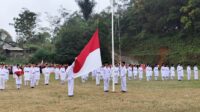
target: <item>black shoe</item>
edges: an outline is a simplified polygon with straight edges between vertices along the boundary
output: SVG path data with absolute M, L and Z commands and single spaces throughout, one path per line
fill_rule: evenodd
M 73 97 L 75 95 L 68 95 L 68 97 Z
M 50 84 L 46 84 L 44 85 L 48 85 Z
M 30 87 L 33 88 L 35 87 Z
M 110 92 L 107 90 L 105 91 L 103 92 Z
M 121 91 L 122 93 L 126 93 L 126 91 Z

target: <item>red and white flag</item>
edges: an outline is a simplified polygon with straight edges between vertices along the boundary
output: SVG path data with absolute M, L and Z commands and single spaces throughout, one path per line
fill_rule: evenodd
M 99 32 L 97 28 L 96 32 L 95 32 L 90 40 L 78 56 L 76 57 L 73 70 L 74 74 L 75 79 L 76 78 L 80 76 L 85 75 L 91 72 L 96 69 L 100 68 L 102 65 L 100 49 L 99 37 L 98 32 Z

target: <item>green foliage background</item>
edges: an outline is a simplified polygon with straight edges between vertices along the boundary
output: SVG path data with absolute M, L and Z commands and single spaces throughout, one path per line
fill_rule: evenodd
M 141 63 L 159 63 L 160 59 L 160 49 L 165 48 L 168 50 L 166 55 L 164 56 L 163 63 L 167 63 L 174 64 L 180 63 L 189 64 L 200 63 L 200 1 L 198 0 L 130 0 L 130 2 L 125 1 L 121 0 L 121 4 L 117 4 L 117 10 L 116 15 L 119 14 L 119 18 L 120 28 L 117 21 L 115 21 L 115 45 L 116 53 L 118 53 L 118 47 L 119 43 L 118 36 L 120 30 L 121 37 L 122 55 L 128 57 L 132 57 L 136 59 Z M 77 12 L 68 15 L 61 26 L 57 30 L 53 37 L 46 32 L 42 32 L 33 36 L 33 38 L 26 42 L 24 46 L 28 49 L 32 49 L 32 54 L 29 61 L 35 63 L 43 61 L 47 62 L 56 63 L 72 63 L 77 55 L 83 48 L 98 27 L 100 34 L 101 51 L 103 63 L 111 63 L 111 15 L 110 11 L 103 11 L 97 14 L 91 12 L 87 13 L 88 9 L 80 6 L 82 14 Z M 115 15 L 115 20 L 119 19 Z M 87 15 L 86 19 L 84 15 Z

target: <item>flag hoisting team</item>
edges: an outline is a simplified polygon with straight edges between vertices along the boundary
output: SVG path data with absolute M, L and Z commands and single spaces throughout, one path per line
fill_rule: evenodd
M 121 79 L 121 92 L 126 92 L 127 90 L 127 79 L 130 80 L 143 80 L 143 75 L 146 75 L 146 80 L 148 81 L 155 80 L 157 81 L 161 76 L 161 80 L 165 81 L 166 80 L 174 80 L 176 76 L 176 72 L 177 74 L 177 79 L 180 81 L 184 79 L 184 69 L 182 65 L 183 64 L 178 64 L 176 68 L 173 64 L 170 66 L 163 64 L 160 66 L 156 64 L 153 68 L 150 64 L 144 65 L 139 65 L 141 66 L 131 64 L 127 65 L 126 65 L 124 61 L 121 65 L 119 64 L 115 64 L 112 68 L 112 65 L 106 64 L 103 66 L 91 72 L 92 76 L 93 77 L 91 78 L 96 80 L 96 85 L 99 86 L 101 81 L 102 80 L 103 80 L 104 88 L 104 92 L 109 92 L 109 84 L 111 79 L 113 78 L 115 85 L 119 84 L 119 79 Z M 23 66 L 16 65 L 10 66 L 1 64 L 0 67 L 0 90 L 4 90 L 6 87 L 6 83 L 9 79 L 9 75 L 11 70 L 13 74 L 13 78 L 15 78 L 16 88 L 20 90 L 23 80 L 25 86 L 29 86 L 32 88 L 34 88 L 39 85 L 41 74 L 45 75 L 44 76 L 44 83 L 45 85 L 49 85 L 50 81 L 50 76 L 53 72 L 55 75 L 55 80 L 61 80 L 59 81 L 63 86 L 67 80 L 68 84 L 68 96 L 72 96 L 74 95 L 73 91 L 74 87 L 74 79 L 73 66 L 63 65 L 51 65 L 47 64 L 43 65 L 34 65 L 32 64 Z M 196 64 L 195 64 L 192 69 L 191 65 L 187 65 L 186 69 L 187 79 L 187 80 L 191 80 L 192 75 L 193 73 L 194 80 L 198 80 L 198 68 Z M 83 83 L 88 80 L 90 74 L 86 74 L 81 76 L 81 80 Z

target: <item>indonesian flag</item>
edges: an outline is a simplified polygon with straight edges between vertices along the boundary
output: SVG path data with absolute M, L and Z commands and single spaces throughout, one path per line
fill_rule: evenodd
M 80 76 L 85 75 L 91 72 L 96 69 L 100 68 L 102 65 L 100 49 L 99 37 L 98 32 L 99 32 L 97 28 L 96 32 L 95 32 L 90 40 L 84 48 L 76 58 L 74 64 L 73 73 L 74 71 L 74 77 L 76 78 Z

